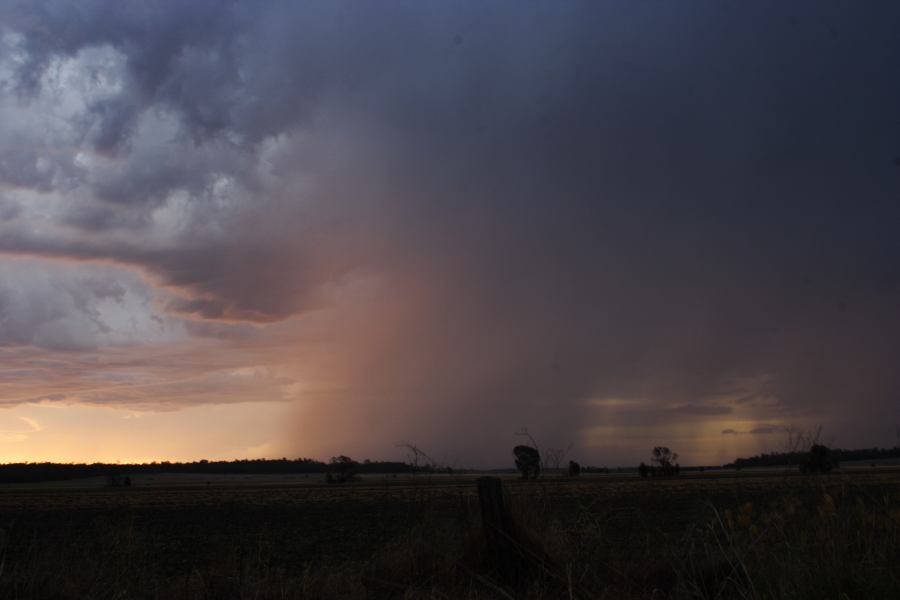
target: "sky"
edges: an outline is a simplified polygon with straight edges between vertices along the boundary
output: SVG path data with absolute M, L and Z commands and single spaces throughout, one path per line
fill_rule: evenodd
M 742 455 L 786 449 L 787 431 L 822 430 L 822 441 L 842 447 L 893 446 L 900 433 L 900 140 L 900 7 L 890 2 L 388 2 L 0 0 L 0 461 L 132 461 L 349 455 L 377 459 L 403 458 L 399 444 L 413 443 L 449 466 L 508 466 L 524 429 L 542 446 L 591 465 L 634 465 L 660 444 L 679 452 L 683 464 L 721 464 Z

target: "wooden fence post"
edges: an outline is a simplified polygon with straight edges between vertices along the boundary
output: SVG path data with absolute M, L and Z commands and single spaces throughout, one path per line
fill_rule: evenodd
M 477 483 L 483 530 L 490 547 L 496 547 L 501 536 L 504 531 L 509 520 L 503 498 L 501 481 L 499 477 L 492 477 L 487 476 L 478 478 Z
M 520 579 L 523 569 L 522 550 L 519 546 L 521 540 L 514 522 L 503 499 L 502 483 L 499 477 L 487 476 L 478 478 L 477 484 L 482 521 L 482 525 L 490 558 L 503 577 L 514 581 Z
M 483 529 L 487 544 L 488 556 L 501 578 L 518 587 L 535 577 L 558 582 L 557 568 L 538 542 L 517 525 L 504 500 L 501 478 L 492 476 L 477 478 L 477 484 Z

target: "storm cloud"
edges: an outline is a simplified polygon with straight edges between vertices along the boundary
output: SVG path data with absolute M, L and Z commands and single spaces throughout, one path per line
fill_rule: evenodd
M 399 441 L 414 441 L 437 455 L 470 464 L 500 462 L 522 426 L 547 445 L 568 445 L 597 462 L 636 460 L 658 441 L 699 462 L 731 449 L 695 437 L 705 426 L 713 438 L 764 439 L 788 424 L 825 426 L 842 446 L 889 444 L 898 418 L 900 335 L 900 173 L 893 161 L 900 151 L 900 43 L 891 26 L 900 15 L 894 7 L 824 6 L 820 3 L 670 6 L 604 3 L 555 5 L 398 3 L 389 6 L 269 2 L 42 2 L 0 2 L 0 246 L 5 262 L 29 261 L 56 283 L 62 267 L 94 273 L 52 302 L 36 276 L 7 268 L 0 286 L 0 343 L 6 347 L 85 350 L 122 342 L 123 321 L 105 317 L 130 289 L 151 299 L 127 311 L 170 332 L 130 336 L 132 346 L 157 347 L 220 340 L 227 369 L 265 364 L 271 371 L 259 388 L 241 387 L 249 401 L 282 395 L 298 401 L 295 451 L 382 454 Z M 156 390 L 166 408 L 208 401 L 208 394 Z M 128 393 L 95 397 L 94 403 L 129 403 Z M 32 294 L 39 302 L 11 299 L 11 287 Z M 134 402 L 153 404 L 149 389 Z

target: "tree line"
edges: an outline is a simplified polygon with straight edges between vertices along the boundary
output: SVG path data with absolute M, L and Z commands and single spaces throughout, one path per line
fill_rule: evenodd
M 734 462 L 724 465 L 724 468 L 730 468 L 739 469 L 755 467 L 779 467 L 801 465 L 807 460 L 809 455 L 809 451 L 791 451 L 785 452 L 764 453 L 747 458 L 738 458 Z M 853 461 L 874 461 L 900 458 L 900 446 L 892 448 L 874 448 L 850 450 L 846 449 L 830 449 L 832 459 L 838 462 Z
M 415 461 L 411 458 L 409 462 L 364 460 L 360 463 L 343 455 L 326 462 L 308 458 L 251 459 L 181 462 L 158 461 L 134 464 L 33 462 L 0 464 L 0 483 L 30 483 L 46 481 L 58 481 L 91 477 L 106 477 L 119 482 L 125 475 L 174 473 L 191 474 L 317 474 L 326 476 L 329 482 L 348 481 L 361 474 L 387 474 L 453 472 L 450 468 L 437 466 L 433 461 L 420 461 L 421 451 L 413 446 L 405 445 L 416 450 Z M 737 459 L 723 468 L 782 467 L 799 465 L 813 471 L 829 471 L 845 461 L 874 461 L 900 458 L 900 446 L 892 448 L 846 449 L 831 449 L 815 444 L 809 450 L 768 453 Z M 651 464 L 640 463 L 639 474 L 644 477 L 677 475 L 683 470 L 677 461 L 678 455 L 666 447 L 655 447 L 652 452 Z M 521 445 L 514 449 L 516 466 L 524 478 L 537 478 L 542 469 L 542 459 L 536 447 Z M 584 473 L 607 473 L 608 469 L 582 466 L 574 461 L 569 461 L 568 475 L 575 476 Z
M 333 464 L 307 458 L 281 459 L 243 459 L 227 461 L 216 461 L 202 460 L 191 462 L 171 462 L 167 461 L 133 464 L 88 463 L 18 463 L 0 464 L 0 483 L 23 483 L 66 480 L 99 476 L 106 477 L 142 474 L 181 473 L 194 474 L 325 474 L 334 470 Z M 360 474 L 377 473 L 409 473 L 424 470 L 403 462 L 365 460 L 361 462 L 353 461 L 355 472 Z

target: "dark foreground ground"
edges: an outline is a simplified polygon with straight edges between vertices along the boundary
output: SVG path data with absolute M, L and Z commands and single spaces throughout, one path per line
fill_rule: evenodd
M 599 476 L 526 482 L 504 478 L 504 495 L 532 555 L 542 558 L 511 575 L 488 549 L 483 535 L 474 477 L 373 477 L 342 485 L 326 485 L 316 478 L 138 477 L 130 489 L 106 488 L 98 481 L 0 489 L 0 598 L 805 598 L 900 598 L 900 469 L 885 467 L 870 470 L 847 470 L 827 476 L 756 472 L 705 474 L 666 480 L 641 480 L 630 477 Z

